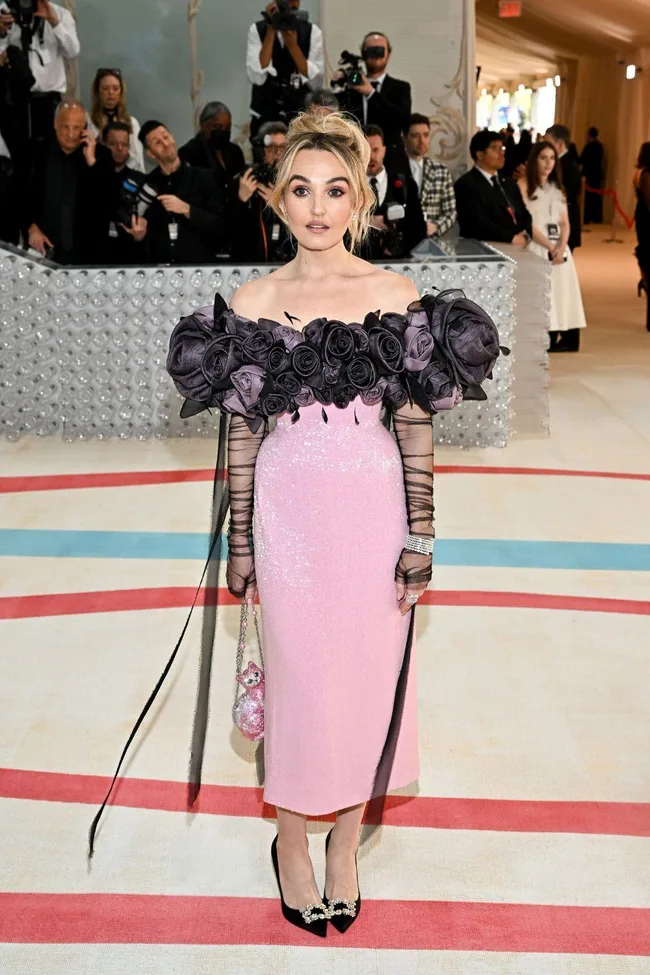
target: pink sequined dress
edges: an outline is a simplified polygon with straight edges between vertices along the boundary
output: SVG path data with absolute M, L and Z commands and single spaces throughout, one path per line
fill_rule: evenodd
M 411 614 L 400 615 L 393 576 L 408 531 L 402 459 L 395 439 L 380 421 L 381 405 L 366 406 L 358 398 L 345 409 L 327 408 L 328 422 L 323 422 L 320 403 L 301 409 L 297 424 L 285 413 L 261 445 L 255 466 L 253 531 L 265 661 L 265 801 L 307 815 L 321 815 L 368 800 L 387 732 Z M 390 790 L 411 783 L 419 774 L 414 653 L 389 786 Z

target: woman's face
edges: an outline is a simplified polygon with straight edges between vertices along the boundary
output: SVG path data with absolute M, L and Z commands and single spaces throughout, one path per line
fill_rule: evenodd
M 102 109 L 112 111 L 118 106 L 122 91 L 122 87 L 120 79 L 113 75 L 106 75 L 100 79 L 98 88 L 100 105 Z
M 538 172 L 540 176 L 549 177 L 555 166 L 555 152 L 550 148 L 545 148 L 540 153 L 538 157 Z
M 289 228 L 299 243 L 307 249 L 324 251 L 340 242 L 348 228 L 353 211 L 354 201 L 350 177 L 345 167 L 334 154 L 325 150 L 301 150 L 295 156 L 283 197 Z

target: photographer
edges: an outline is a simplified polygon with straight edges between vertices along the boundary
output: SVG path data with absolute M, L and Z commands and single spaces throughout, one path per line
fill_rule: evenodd
M 377 125 L 382 129 L 389 157 L 403 157 L 402 132 L 407 127 L 411 111 L 411 89 L 408 83 L 391 77 L 387 73 L 387 67 L 391 52 L 390 42 L 384 34 L 373 32 L 364 37 L 361 47 L 361 60 L 365 63 L 366 71 L 362 72 L 359 58 L 345 51 L 340 59 L 341 69 L 332 79 L 332 85 L 344 88 L 338 93 L 340 109 L 353 115 L 361 126 Z
M 110 189 L 110 169 L 104 148 L 96 145 L 95 137 L 86 127 L 86 113 L 81 103 L 72 100 L 59 103 L 54 120 L 54 138 L 49 145 L 37 147 L 31 178 L 31 189 L 23 203 L 23 218 L 30 247 L 59 264 L 100 264 L 108 228 L 108 208 L 106 203 Z
M 129 197 L 134 197 L 137 190 L 146 180 L 141 171 L 131 168 L 128 164 L 132 150 L 131 131 L 129 124 L 123 121 L 111 121 L 102 130 L 102 143 L 111 154 L 112 168 L 110 184 L 110 220 L 105 248 L 104 263 L 112 265 L 123 265 L 138 264 L 146 261 L 146 250 L 138 233 L 134 233 L 138 226 L 136 209 Z M 134 188 L 134 192 L 130 194 L 125 190 L 125 184 Z
M 35 83 L 27 59 L 18 47 L 10 46 L 0 53 L 0 239 L 16 245 L 19 240 L 19 202 L 27 193 L 25 182 L 28 170 L 27 105 L 30 88 Z
M 74 18 L 68 10 L 48 0 L 32 0 L 32 12 L 26 13 L 29 8 L 17 0 L 5 0 L 0 6 L 0 52 L 9 44 L 21 47 L 24 53 L 28 51 L 29 65 L 35 80 L 29 100 L 30 110 L 30 131 L 32 139 L 42 143 L 50 140 L 55 110 L 67 88 L 65 60 L 79 56 L 80 46 Z
M 267 205 L 271 195 L 277 165 L 284 151 L 287 135 L 287 126 L 281 122 L 268 122 L 261 127 L 255 141 L 263 145 L 263 157 L 261 162 L 245 171 L 239 179 L 238 197 L 233 212 L 233 260 L 246 263 L 274 262 L 282 263 L 292 256 L 289 237 L 285 226 L 275 213 Z
M 222 247 L 225 230 L 223 201 L 210 174 L 202 169 L 191 166 L 180 159 L 174 136 L 161 121 L 149 120 L 143 124 L 139 136 L 147 155 L 159 165 L 147 176 L 147 183 L 155 197 L 142 217 L 135 218 L 131 232 L 135 240 L 146 238 L 148 260 L 153 263 L 201 264 L 214 262 Z
M 375 232 L 369 237 L 368 253 L 361 256 L 371 260 L 400 259 L 406 257 L 415 245 L 426 237 L 426 225 L 418 197 L 417 187 L 411 175 L 385 166 L 386 147 L 382 130 L 379 126 L 370 125 L 364 130 L 371 152 L 368 168 L 368 181 L 377 199 L 377 204 L 371 222 Z
M 281 120 L 287 122 L 302 109 L 306 94 L 310 89 L 322 87 L 324 74 L 322 30 L 299 11 L 300 0 L 274 0 L 264 9 L 263 19 L 251 25 L 248 36 L 246 64 L 248 77 L 252 86 L 250 135 L 254 138 L 263 122 Z

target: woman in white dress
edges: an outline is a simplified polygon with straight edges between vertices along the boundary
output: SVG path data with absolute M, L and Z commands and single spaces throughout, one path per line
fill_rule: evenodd
M 577 272 L 572 254 L 568 246 L 570 230 L 566 200 L 558 167 L 556 150 L 550 143 L 543 141 L 534 145 L 528 160 L 525 176 L 517 182 L 533 221 L 533 240 L 528 247 L 543 258 L 552 262 L 551 315 L 551 346 L 549 351 L 568 351 L 573 350 L 562 341 L 562 333 L 568 330 L 587 326 Z
M 95 136 L 101 141 L 103 129 L 109 122 L 118 121 L 126 123 L 130 128 L 129 144 L 130 150 L 127 166 L 140 172 L 145 172 L 143 147 L 138 138 L 140 126 L 136 118 L 129 114 L 126 103 L 126 84 L 119 69 L 98 69 L 91 87 L 91 107 L 89 127 Z

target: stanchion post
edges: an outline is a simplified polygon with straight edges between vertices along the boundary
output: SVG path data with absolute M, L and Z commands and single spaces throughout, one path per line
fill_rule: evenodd
M 617 238 L 616 233 L 617 199 L 617 191 L 618 181 L 616 181 L 614 189 L 611 193 L 613 206 L 611 225 L 611 234 L 610 238 L 606 238 L 603 242 L 610 243 L 614 243 L 623 244 L 622 240 Z

